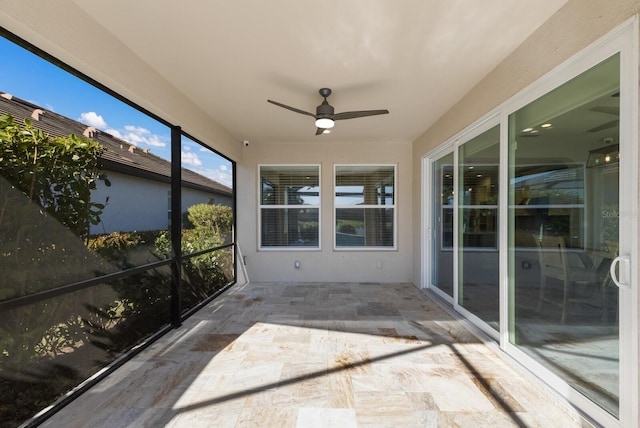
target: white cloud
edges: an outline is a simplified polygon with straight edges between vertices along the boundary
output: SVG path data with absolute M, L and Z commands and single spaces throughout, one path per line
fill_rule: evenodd
M 127 131 L 124 135 L 123 139 L 139 146 L 167 147 L 167 143 L 163 140 L 163 136 L 153 134 L 145 128 L 128 125 L 123 128 Z
M 219 171 L 228 171 L 228 167 L 225 165 L 221 165 L 219 169 L 221 170 Z
M 144 138 L 137 134 L 130 132 L 123 136 L 123 139 L 138 146 L 139 146 L 144 142 Z
M 182 151 L 181 154 L 181 159 L 182 163 L 187 165 L 198 166 L 202 165 L 202 162 L 196 154 L 192 152 L 186 151 Z
M 122 139 L 124 140 L 124 136 L 117 130 L 115 129 L 109 128 L 105 130 L 108 133 L 117 138 Z
M 131 125 L 125 125 L 124 128 L 128 132 L 140 135 L 144 135 L 151 134 L 151 133 L 152 132 L 145 128 Z
M 199 168 L 194 168 L 191 170 L 197 173 L 208 178 L 230 187 L 232 186 L 232 176 L 229 172 L 225 172 L 226 168 L 215 169 Z
M 166 147 L 167 143 L 161 140 L 162 137 L 154 134 L 153 133 L 150 137 L 146 138 L 146 142 L 149 146 L 160 147 Z
M 212 173 L 206 176 L 216 181 L 229 187 L 232 187 L 232 178 L 231 174 L 218 171 L 212 171 Z
M 146 146 L 155 147 L 166 147 L 167 145 L 163 136 L 151 133 L 151 131 L 145 128 L 131 125 L 125 125 L 122 132 L 115 129 L 108 129 L 107 132 L 116 137 L 140 147 Z
M 156 147 L 163 148 L 168 145 L 169 137 L 164 135 L 153 134 L 149 129 L 140 126 L 130 125 L 124 125 L 122 129 L 109 128 L 106 121 L 102 116 L 95 112 L 83 112 L 77 120 L 86 124 L 102 130 L 117 138 L 121 139 L 131 144 L 141 147 Z
M 82 112 L 78 120 L 88 125 L 92 126 L 96 128 L 103 129 L 107 128 L 107 124 L 103 117 L 95 112 Z

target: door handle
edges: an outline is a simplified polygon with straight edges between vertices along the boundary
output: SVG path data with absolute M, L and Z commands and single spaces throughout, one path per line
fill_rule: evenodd
M 627 256 L 617 256 L 612 262 L 610 266 L 610 274 L 613 281 L 619 288 L 631 288 L 630 279 L 631 275 L 630 266 L 630 258 Z M 616 266 L 619 266 L 618 272 L 620 277 L 618 278 L 615 271 Z

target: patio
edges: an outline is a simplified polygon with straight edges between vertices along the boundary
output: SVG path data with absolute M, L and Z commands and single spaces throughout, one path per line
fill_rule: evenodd
M 181 328 L 173 330 L 45 422 L 43 426 L 139 427 L 144 426 L 191 427 L 446 427 L 453 426 L 494 427 L 516 426 L 537 427 L 588 425 L 579 415 L 520 368 L 496 353 L 494 344 L 487 344 L 411 284 L 345 283 L 249 283 L 232 289 L 186 321 Z

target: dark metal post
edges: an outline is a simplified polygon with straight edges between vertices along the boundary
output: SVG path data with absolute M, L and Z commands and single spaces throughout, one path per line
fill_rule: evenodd
M 181 128 L 178 126 L 172 126 L 171 131 L 171 215 L 170 219 L 171 225 L 170 235 L 171 239 L 173 262 L 171 265 L 171 301 L 170 314 L 172 326 L 179 327 L 181 323 L 182 304 L 181 299 L 181 287 L 180 283 L 182 263 L 181 248 L 181 159 Z
M 233 283 L 237 283 L 238 279 L 238 259 L 237 232 L 237 190 L 236 175 L 237 165 L 235 161 L 232 161 L 232 239 L 234 244 L 233 251 L 234 251 L 233 264 L 234 264 L 233 269 L 234 274 Z M 243 263 L 243 260 L 240 260 L 240 263 Z

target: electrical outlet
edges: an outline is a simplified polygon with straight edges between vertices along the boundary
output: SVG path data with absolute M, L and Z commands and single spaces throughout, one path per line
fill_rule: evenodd
M 294 263 L 295 270 L 296 269 L 300 269 L 301 264 L 299 260 L 296 260 Z

